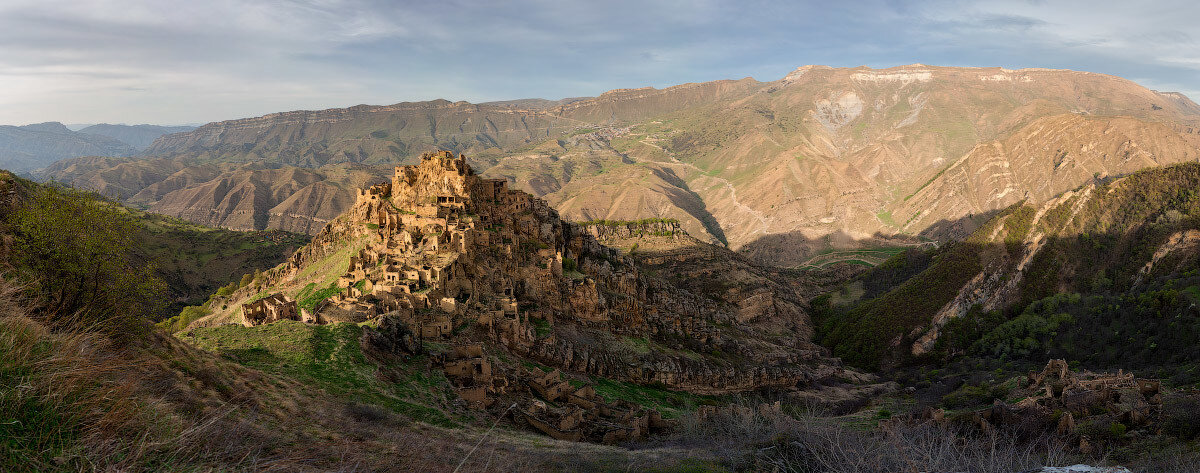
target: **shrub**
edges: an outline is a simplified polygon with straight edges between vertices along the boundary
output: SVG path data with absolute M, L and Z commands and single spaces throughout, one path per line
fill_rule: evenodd
M 182 310 L 180 314 L 170 318 L 158 324 L 159 327 L 171 333 L 181 331 L 194 321 L 211 314 L 211 311 L 205 306 L 187 306 Z
M 1186 440 L 1190 440 L 1200 436 L 1200 397 L 1179 395 L 1169 397 L 1164 401 L 1161 414 L 1164 432 Z
M 48 321 L 54 329 L 67 326 L 108 330 L 112 334 L 124 335 L 140 331 L 144 318 L 154 314 L 157 308 L 165 304 L 165 284 L 155 276 L 150 265 L 137 265 L 131 260 L 137 228 L 132 219 L 115 204 L 70 188 L 42 187 L 32 193 L 28 202 L 9 218 L 15 233 L 13 262 L 19 273 L 29 283 L 29 292 L 37 296 L 45 306 L 45 314 L 56 314 L 55 320 Z

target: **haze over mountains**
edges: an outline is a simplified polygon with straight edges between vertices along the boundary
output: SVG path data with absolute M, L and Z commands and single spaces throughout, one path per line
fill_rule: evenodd
M 670 87 L 614 90 L 592 98 L 478 103 L 439 101 L 283 113 L 215 123 L 159 138 L 139 158 L 78 158 L 50 165 L 40 176 L 92 189 L 160 213 L 233 229 L 276 228 L 313 234 L 353 203 L 353 190 L 386 177 L 395 163 L 411 163 L 422 152 L 437 148 L 468 154 L 473 167 L 547 200 L 570 220 L 676 217 L 689 233 L 773 264 L 793 266 L 826 249 L 866 247 L 884 240 L 912 242 L 917 235 L 939 238 L 967 235 L 987 214 L 1022 200 L 1042 201 L 1100 176 L 1126 174 L 1145 167 L 1200 158 L 1200 106 L 1180 94 L 1153 91 L 1118 77 L 1068 70 L 934 67 L 919 64 L 883 70 L 805 66 L 776 81 L 727 80 Z
M 0 168 L 18 172 L 27 172 L 40 169 L 58 160 L 86 156 L 132 156 L 143 150 L 159 137 L 165 134 L 189 131 L 195 128 L 190 126 L 168 127 L 152 125 L 119 125 L 101 124 L 88 126 L 75 131 L 57 121 L 21 126 L 0 126 Z

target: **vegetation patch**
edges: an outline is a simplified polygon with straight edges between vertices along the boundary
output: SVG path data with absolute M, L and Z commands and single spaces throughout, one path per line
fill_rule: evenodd
M 383 382 L 375 376 L 376 366 L 364 357 L 358 341 L 362 329 L 356 324 L 309 325 L 294 321 L 280 321 L 255 327 L 231 325 L 197 329 L 181 334 L 182 338 L 201 348 L 211 351 L 240 364 L 284 376 L 325 391 L 335 397 L 351 399 L 384 407 L 418 421 L 445 426 L 457 425 L 452 417 L 436 407 L 454 396 L 444 377 L 439 378 L 425 373 L 424 359 L 414 358 L 404 365 L 388 367 L 410 373 L 408 382 Z
M 638 220 L 619 220 L 597 219 L 578 222 L 579 225 L 588 226 L 607 226 L 611 227 L 635 225 L 645 225 L 659 223 L 670 223 L 679 224 L 678 220 L 673 218 L 646 218 Z
M 620 400 L 627 401 L 640 406 L 657 410 L 666 418 L 678 418 L 682 412 L 693 410 L 698 406 L 705 405 L 719 405 L 718 398 L 711 396 L 697 395 L 684 392 L 669 390 L 665 385 L 657 384 L 646 386 L 598 377 L 593 379 L 593 384 L 597 393 L 609 402 Z
M 340 292 L 342 290 L 334 283 L 325 288 L 317 289 L 316 283 L 308 283 L 299 293 L 297 299 L 299 308 L 313 311 L 322 302 Z

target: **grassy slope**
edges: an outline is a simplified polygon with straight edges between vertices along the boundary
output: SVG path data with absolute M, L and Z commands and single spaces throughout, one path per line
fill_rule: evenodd
M 240 305 L 280 291 L 310 308 L 320 301 L 336 293 L 335 284 L 338 278 L 344 274 L 350 259 L 369 244 L 365 238 L 345 242 L 341 248 L 329 254 L 320 260 L 309 264 L 293 278 L 280 282 L 277 286 L 259 287 L 257 280 L 250 283 L 256 287 L 255 292 L 241 291 L 234 293 L 232 297 L 214 297 L 198 307 L 194 306 L 185 309 L 179 318 L 163 328 L 174 331 L 180 330 L 204 316 L 206 325 L 241 322 Z
M 1161 259 L 1148 275 L 1138 273 L 1167 239 L 1178 232 L 1200 228 L 1200 164 L 1188 164 L 1142 171 L 1098 189 L 1071 223 L 1061 217 L 1062 208 L 1075 204 L 1073 199 L 1047 212 L 1047 226 L 1065 225 L 1034 260 L 1022 284 L 1021 300 L 1004 312 L 987 313 L 977 311 L 947 325 L 947 339 L 941 342 L 941 352 L 964 352 L 971 361 L 991 368 L 1020 368 L 1041 363 L 1047 357 L 1064 358 L 1084 367 L 1096 369 L 1122 368 L 1136 370 L 1140 375 L 1167 379 L 1172 385 L 1189 386 L 1200 383 L 1200 323 L 1196 323 L 1200 304 L 1200 263 L 1195 249 L 1181 248 Z
M 158 276 L 168 283 L 171 299 L 166 315 L 176 315 L 184 306 L 201 304 L 221 286 L 237 281 L 245 274 L 277 265 L 310 239 L 307 235 L 278 231 L 237 231 L 207 227 L 166 216 L 133 210 L 129 210 L 142 230 L 139 240 L 137 258 L 154 263 Z
M 1144 350 L 1161 352 L 1165 359 L 1175 359 L 1157 346 L 1181 347 L 1179 338 L 1200 340 L 1179 322 L 1161 322 L 1176 330 L 1159 333 L 1158 324 L 1139 323 L 1128 314 L 1184 314 L 1192 302 L 1189 290 L 1195 281 L 1187 264 L 1136 287 L 1137 272 L 1171 234 L 1200 225 L 1200 164 L 1184 164 L 1139 172 L 1099 188 L 1074 219 L 1067 218 L 1079 198 L 1070 199 L 1047 211 L 1036 226 L 1031 224 L 1037 209 L 1022 205 L 1012 206 L 975 232 L 967 241 L 937 250 L 928 259 L 902 254 L 860 277 L 856 291 L 862 291 L 862 282 L 871 287 L 860 295 L 848 290 L 815 299 L 820 340 L 845 360 L 860 367 L 877 368 L 895 346 L 908 347 L 912 330 L 927 325 L 931 317 L 951 300 L 970 278 L 1005 254 L 1016 255 L 1032 234 L 1046 234 L 1046 245 L 1031 262 L 1019 288 L 1020 300 L 980 328 L 979 321 L 952 323 L 952 332 L 970 325 L 973 335 L 951 333 L 959 346 L 942 348 L 964 350 L 990 330 L 1003 330 L 992 338 L 1022 337 L 1030 341 L 1005 342 L 1026 355 L 1035 352 L 1036 338 L 1052 334 L 1059 324 L 1047 322 L 1055 313 L 1042 314 L 1037 322 L 1027 317 L 1014 324 L 1036 324 L 1039 328 L 996 327 L 1034 307 L 1034 303 L 1064 291 L 1084 294 L 1067 312 L 1075 313 L 1077 334 L 1060 338 L 1059 354 L 1106 362 L 1099 366 L 1122 366 L 1120 356 L 1084 356 L 1079 345 L 1109 347 L 1116 353 L 1138 353 L 1138 358 L 1152 359 Z M 1110 326 L 1118 334 L 1126 324 L 1136 335 L 1098 337 L 1085 327 Z M 1013 349 L 997 349 L 996 355 L 1012 356 Z M 1174 221 L 1165 217 L 1170 210 L 1178 213 Z M 1164 341 L 1167 332 L 1176 339 Z
M 377 378 L 374 365 L 365 360 L 357 342 L 358 326 L 316 327 L 284 323 L 250 329 L 237 326 L 198 330 L 187 338 L 215 353 L 155 333 L 124 347 L 113 346 L 100 334 L 51 332 L 13 297 L 15 290 L 0 280 L 0 436 L 0 471 L 328 471 L 348 468 L 371 471 L 451 471 L 460 465 L 464 471 L 723 471 L 707 452 L 671 446 L 636 450 L 552 440 L 542 436 L 500 428 L 489 431 L 490 420 L 477 420 L 437 406 L 447 398 L 445 377 L 427 375 L 424 359 L 394 360 L 381 366 L 387 376 Z
M 419 421 L 437 425 L 456 426 L 455 416 L 463 414 L 443 411 L 457 398 L 445 377 L 436 370 L 426 370 L 427 359 L 417 357 L 387 368 L 398 370 L 406 375 L 401 382 L 385 382 L 375 378 L 376 366 L 365 358 L 359 345 L 360 327 L 353 324 L 337 324 L 325 326 L 313 326 L 294 321 L 281 322 L 249 328 L 235 325 L 193 329 L 180 334 L 181 339 L 242 365 L 296 380 L 315 389 L 320 389 L 334 396 L 385 407 Z
M 221 286 L 237 281 L 245 274 L 281 263 L 295 250 L 309 241 L 310 236 L 280 231 L 259 231 L 245 232 L 207 227 L 175 218 L 134 209 L 109 202 L 113 206 L 130 217 L 140 231 L 136 238 L 135 250 L 131 257 L 138 264 L 152 263 L 157 277 L 167 283 L 169 302 L 159 317 L 164 318 L 177 314 L 184 306 L 202 303 Z M 0 188 L 14 188 L 19 202 L 41 185 L 13 175 L 4 171 L 0 171 Z

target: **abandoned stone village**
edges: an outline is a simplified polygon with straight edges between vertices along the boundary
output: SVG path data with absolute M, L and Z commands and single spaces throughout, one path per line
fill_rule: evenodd
M 562 221 L 544 201 L 508 188 L 505 181 L 477 177 L 463 158 L 447 153 L 426 154 L 418 165 L 396 167 L 392 181 L 358 191 L 355 207 L 327 227 L 284 265 L 266 273 L 263 283 L 246 288 L 232 300 L 298 277 L 309 265 L 357 241 L 365 241 L 336 281 L 337 293 L 308 310 L 283 293 L 269 294 L 241 305 L 242 323 L 248 327 L 286 319 L 316 324 L 377 321 L 384 336 L 365 337 L 374 349 L 399 353 L 420 352 L 423 340 L 455 345 L 433 358 L 467 404 L 509 414 L 513 419 L 556 438 L 616 442 L 640 437 L 671 424 L 657 413 L 623 402 L 607 402 L 590 386 L 563 379 L 558 368 L 547 372 L 530 365 L 500 370 L 487 353 L 505 352 L 577 373 L 643 383 L 657 382 L 679 389 L 705 393 L 733 392 L 772 384 L 785 386 L 812 379 L 820 352 L 811 346 L 763 351 L 740 345 L 718 325 L 734 323 L 733 312 L 702 298 L 646 280 L 627 257 L 596 242 L 594 237 L 577 225 Z M 644 340 L 669 336 L 677 346 L 667 354 L 651 353 L 633 363 L 627 338 Z M 740 355 L 748 367 L 688 352 L 712 353 L 723 349 Z

